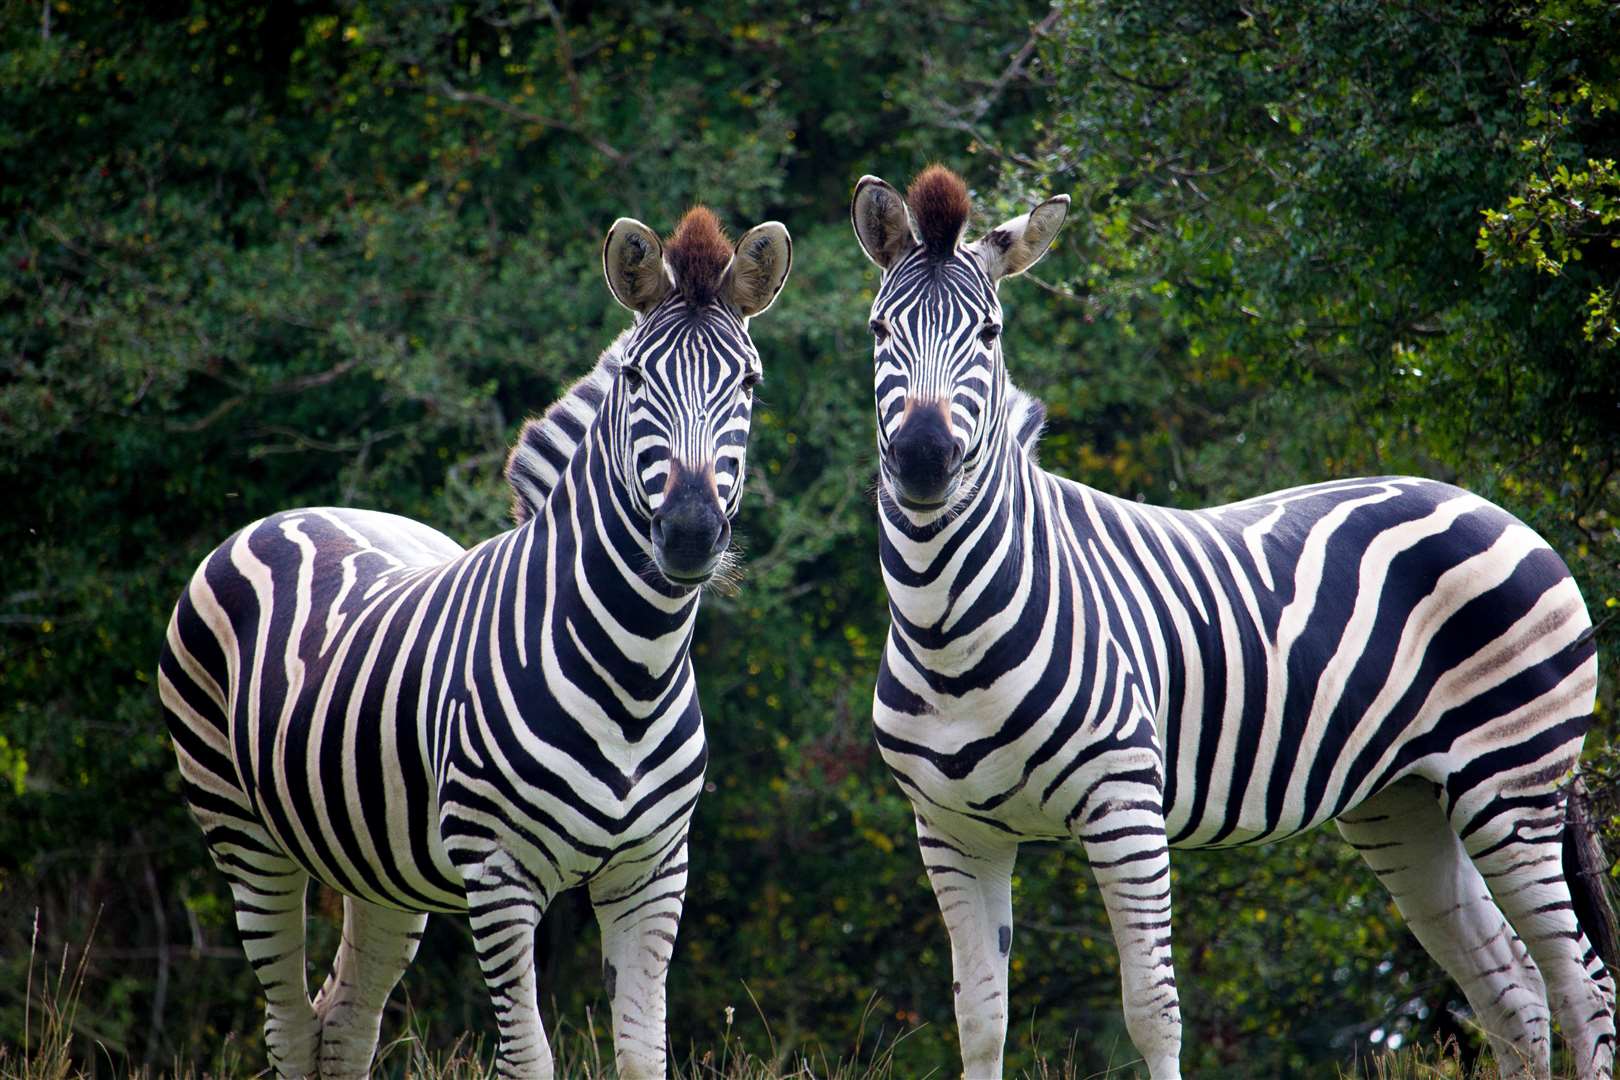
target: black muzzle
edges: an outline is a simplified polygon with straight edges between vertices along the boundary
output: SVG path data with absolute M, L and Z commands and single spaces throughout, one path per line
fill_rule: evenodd
M 949 499 L 960 480 L 963 455 L 952 435 L 942 406 L 914 407 L 889 444 L 885 457 L 886 467 L 902 504 L 913 509 L 929 509 L 938 507 Z
M 651 536 L 656 562 L 661 573 L 672 582 L 683 585 L 700 585 L 711 576 L 730 540 L 730 524 L 709 484 L 696 475 L 678 472 L 651 524 Z

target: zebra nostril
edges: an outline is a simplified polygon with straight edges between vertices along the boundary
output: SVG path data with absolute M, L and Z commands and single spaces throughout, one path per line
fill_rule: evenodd
M 961 467 L 964 457 L 962 448 L 953 442 L 951 450 L 949 454 L 947 464 L 949 472 L 953 472 Z
M 664 515 L 662 510 L 654 514 L 651 523 L 651 538 L 654 544 L 661 546 L 664 542 Z

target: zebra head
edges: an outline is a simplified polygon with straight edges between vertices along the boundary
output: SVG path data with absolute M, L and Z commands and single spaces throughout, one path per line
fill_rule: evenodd
M 775 221 L 757 225 L 732 246 L 711 211 L 699 206 L 688 212 L 666 246 L 647 225 L 624 217 L 613 223 L 603 250 L 604 272 L 614 297 L 637 317 L 623 339 L 608 402 L 617 421 L 613 467 L 629 494 L 630 509 L 646 527 L 656 569 L 678 588 L 700 586 L 713 574 L 730 543 L 731 520 L 740 502 L 754 388 L 762 380 L 761 361 L 748 333 L 748 320 L 770 306 L 783 286 L 791 265 L 791 240 L 785 227 Z
M 950 170 L 935 164 L 916 177 L 905 196 L 878 177 L 867 175 L 856 184 L 851 207 L 852 224 L 864 252 L 884 271 L 869 318 L 875 349 L 875 386 L 880 471 L 885 491 L 907 512 L 926 515 L 947 510 L 971 493 L 996 431 L 1005 426 L 1007 398 L 1000 339 L 1003 317 L 996 290 L 1001 278 L 1024 272 L 1045 254 L 1067 215 L 1069 196 L 1059 195 L 967 244 L 962 241 L 972 205 L 964 182 Z

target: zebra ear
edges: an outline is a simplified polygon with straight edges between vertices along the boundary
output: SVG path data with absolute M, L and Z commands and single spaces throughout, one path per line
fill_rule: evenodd
M 772 221 L 753 227 L 739 239 L 722 288 L 724 296 L 745 319 L 767 310 L 779 294 L 787 278 L 792 263 L 792 245 L 789 233 L 781 223 Z
M 909 208 L 900 193 L 880 178 L 867 174 L 861 178 L 854 190 L 851 207 L 851 221 L 858 239 L 866 255 L 881 268 L 886 270 L 917 245 L 916 232 Z
M 1071 198 L 1065 194 L 1048 199 L 1026 214 L 1008 221 L 973 243 L 972 248 L 977 252 L 988 275 L 994 280 L 1023 273 L 1043 258 L 1066 218 Z
M 640 314 L 646 314 L 667 295 L 673 286 L 664 266 L 663 247 L 656 234 L 645 224 L 630 218 L 619 218 L 609 230 L 603 247 L 603 268 L 608 285 L 616 300 L 625 307 Z

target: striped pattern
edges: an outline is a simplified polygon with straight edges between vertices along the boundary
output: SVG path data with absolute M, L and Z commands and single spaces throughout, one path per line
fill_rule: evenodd
M 660 358 L 663 378 L 647 379 L 628 416 L 628 441 L 650 514 L 661 508 L 672 462 L 690 463 L 705 474 L 712 472 L 709 483 L 729 518 L 740 500 L 752 401 L 751 388 L 758 381 L 759 361 L 748 342 L 744 322 L 721 308 L 701 320 L 692 320 L 683 315 L 684 305 L 671 305 L 648 318 L 641 331 L 644 347 Z M 718 381 L 706 373 L 713 357 L 727 358 L 728 378 Z
M 697 306 L 674 288 L 615 342 L 594 370 L 522 434 L 509 462 L 518 527 L 467 550 L 421 523 L 370 511 L 319 507 L 277 514 L 244 528 L 204 560 L 175 608 L 159 664 L 159 685 L 188 800 L 218 868 L 230 878 L 243 944 L 265 988 L 270 1061 L 281 1076 L 364 1076 L 370 1066 L 384 1004 L 413 954 L 428 912 L 467 912 L 500 1034 L 498 1066 L 503 1075 L 552 1076 L 552 1058 L 540 1020 L 532 935 L 550 900 L 565 888 L 588 886 L 601 924 L 620 1076 L 665 1076 L 665 977 L 685 896 L 688 828 L 708 760 L 689 650 L 701 589 L 668 581 L 658 568 L 652 524 L 675 474 L 693 478 L 727 519 L 740 501 L 752 395 L 760 364 L 742 317 L 723 294 Z M 344 894 L 345 936 L 331 975 L 312 1002 L 305 981 L 304 896 L 311 877 Z
M 1009 883 L 1019 842 L 1076 839 L 1091 860 L 1120 952 L 1127 1028 L 1154 1078 L 1179 1076 L 1180 1012 L 1172 959 L 1170 848 L 1264 843 L 1334 820 L 1392 893 L 1424 947 L 1459 981 L 1508 1075 L 1547 1075 L 1550 1017 L 1559 1023 L 1582 1078 L 1612 1073 L 1614 982 L 1575 918 L 1561 860 L 1565 794 L 1592 712 L 1597 671 L 1589 617 L 1569 571 L 1545 542 L 1502 509 L 1447 484 L 1402 477 L 1344 480 L 1193 513 L 1123 501 L 1044 471 L 1033 458 L 1040 410 L 1008 383 L 999 340 L 998 251 L 1017 241 L 1018 221 L 941 257 L 916 244 L 891 259 L 872 308 L 883 571 L 892 619 L 873 704 L 878 746 L 916 810 L 919 845 L 951 938 L 961 1045 L 968 1077 L 1000 1076 L 1013 922 Z M 943 505 L 919 505 L 904 496 L 907 427 L 932 410 L 945 415 L 960 467 Z
M 620 341 L 616 341 L 605 353 L 590 373 L 576 382 L 539 417 L 526 422 L 506 461 L 505 474 L 513 490 L 512 516 L 515 523 L 521 525 L 536 514 L 558 482 L 592 422 L 622 362 L 619 355 Z

